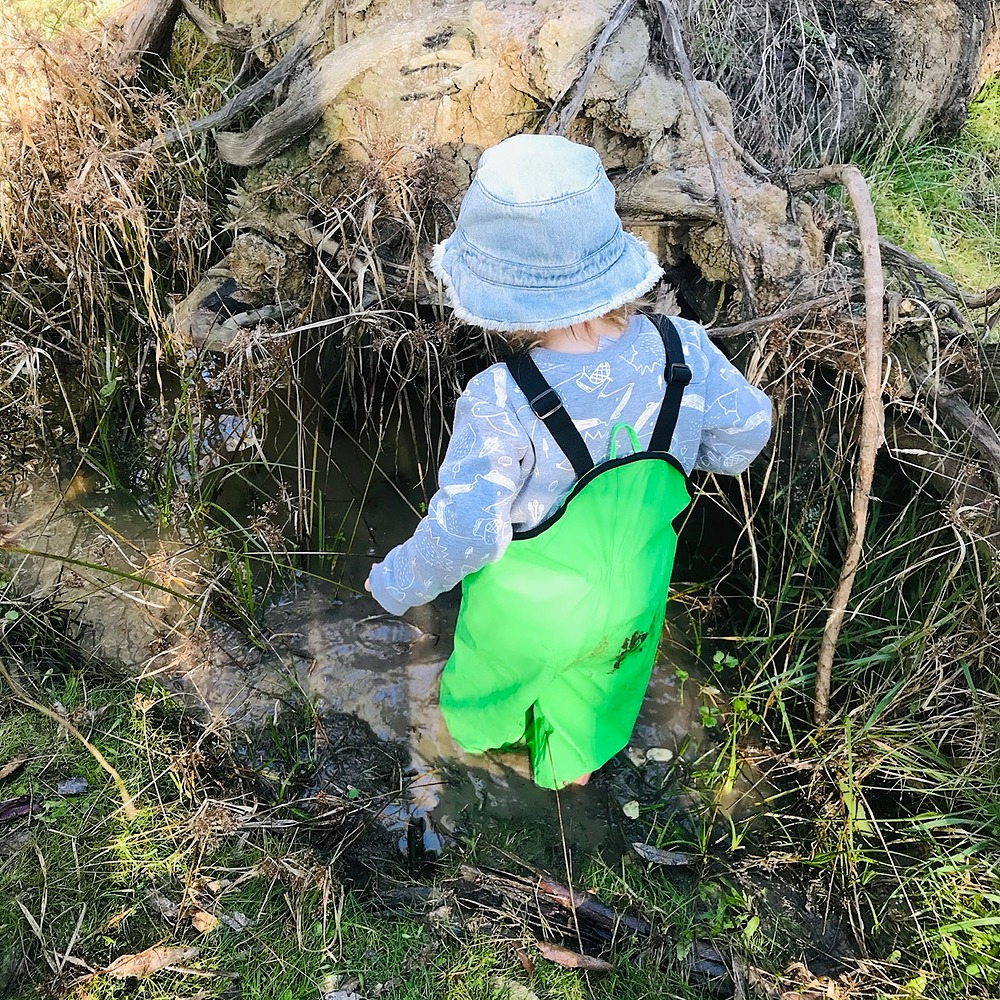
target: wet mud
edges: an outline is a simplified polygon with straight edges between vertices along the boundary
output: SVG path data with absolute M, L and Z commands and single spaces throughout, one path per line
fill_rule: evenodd
M 251 634 L 212 618 L 205 592 L 211 571 L 209 554 L 133 510 L 114 507 L 113 499 L 87 490 L 85 482 L 60 493 L 38 481 L 27 499 L 7 509 L 17 535 L 8 556 L 19 593 L 60 603 L 80 617 L 95 654 L 168 686 L 213 730 L 251 733 L 276 724 L 308 731 L 325 718 L 354 717 L 362 722 L 371 739 L 352 738 L 357 748 L 373 742 L 396 749 L 401 777 L 387 780 L 382 819 L 408 857 L 433 857 L 462 832 L 499 823 L 540 822 L 583 853 L 619 854 L 632 839 L 646 840 L 651 812 L 677 818 L 690 811 L 723 813 L 735 823 L 766 811 L 771 788 L 745 764 L 731 787 L 698 788 L 696 771 L 708 769 L 720 751 L 717 732 L 703 724 L 701 687 L 714 689 L 712 673 L 693 649 L 684 607 L 672 604 L 649 688 L 630 746 L 584 787 L 565 789 L 558 798 L 532 784 L 526 752 L 465 754 L 451 740 L 437 705 L 438 678 L 451 652 L 458 601 L 457 590 L 399 618 L 384 612 L 371 597 L 352 588 L 299 577 L 259 618 Z M 325 738 L 324 752 L 337 764 L 318 765 L 312 790 L 341 795 L 337 782 L 359 788 L 365 781 L 364 751 L 345 756 L 337 739 Z M 347 580 L 367 569 L 370 549 L 391 545 L 408 520 L 395 510 L 392 518 L 370 520 L 354 537 L 354 557 L 344 563 Z M 630 815 L 638 806 L 647 815 L 641 820 Z

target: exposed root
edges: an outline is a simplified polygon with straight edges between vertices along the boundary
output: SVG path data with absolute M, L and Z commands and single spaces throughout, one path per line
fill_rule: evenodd
M 848 192 L 857 216 L 864 274 L 866 331 L 865 336 L 864 387 L 858 462 L 852 505 L 852 524 L 841 576 L 832 598 L 830 610 L 824 629 L 817 658 L 814 717 L 817 728 L 825 725 L 828 717 L 832 667 L 837 642 L 859 565 L 867 521 L 876 454 L 884 438 L 884 413 L 881 395 L 881 383 L 884 349 L 884 279 L 877 226 L 868 186 L 859 170 L 852 165 L 836 165 L 792 175 L 791 186 L 796 190 L 841 184 Z
M 708 332 L 711 337 L 718 338 L 738 336 L 755 332 L 782 322 L 818 312 L 836 306 L 844 307 L 847 296 L 842 292 L 836 292 L 827 295 L 797 303 L 766 316 L 756 318 L 736 325 L 711 328 Z
M 243 113 L 274 93 L 277 88 L 296 73 L 306 59 L 312 43 L 312 36 L 304 33 L 281 59 L 259 80 L 242 90 L 221 108 L 199 119 L 165 131 L 155 139 L 142 143 L 129 152 L 140 154 L 187 139 L 197 134 L 225 126 Z
M 624 0 L 609 18 L 604 28 L 594 43 L 582 72 L 572 84 L 554 101 L 545 130 L 545 134 L 554 134 L 563 135 L 580 111 L 590 81 L 599 63 L 604 50 L 615 33 L 635 7 L 635 0 Z M 563 101 L 567 101 L 556 119 L 552 120 L 555 110 Z
M 880 237 L 879 245 L 883 253 L 888 257 L 934 281 L 946 294 L 958 300 L 968 309 L 988 308 L 1000 301 L 1000 286 L 994 286 L 978 293 L 967 292 L 945 275 L 919 258 L 900 247 Z
M 657 6 L 665 38 L 669 39 L 679 66 L 683 83 L 701 134 L 708 163 L 723 219 L 727 230 L 733 254 L 739 270 L 743 294 L 744 315 L 752 317 L 757 314 L 756 302 L 740 231 L 722 172 L 721 164 L 712 144 L 711 129 L 704 103 L 698 91 L 683 40 L 680 17 L 675 0 L 659 0 Z

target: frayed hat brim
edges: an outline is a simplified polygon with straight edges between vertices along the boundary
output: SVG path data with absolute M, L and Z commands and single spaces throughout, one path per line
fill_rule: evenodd
M 530 320 L 482 316 L 460 300 L 451 274 L 443 262 L 450 239 L 435 245 L 430 263 L 433 272 L 443 285 L 447 302 L 460 321 L 491 331 L 502 332 L 524 331 L 541 333 L 598 318 L 640 297 L 654 287 L 664 274 L 663 268 L 645 243 L 630 233 L 625 233 L 626 239 L 633 243 L 633 249 L 641 249 L 647 270 L 640 280 L 622 288 L 610 289 L 595 300 L 593 292 L 587 297 L 591 300 L 587 307 L 568 313 L 551 314 Z M 588 284 L 593 285 L 614 285 L 615 267 Z M 520 295 L 530 295 L 532 290 L 521 287 L 517 290 Z M 581 296 L 582 289 L 569 295 Z

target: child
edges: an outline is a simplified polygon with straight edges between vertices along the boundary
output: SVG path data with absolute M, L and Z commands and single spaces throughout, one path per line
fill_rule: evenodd
M 452 438 L 439 474 L 439 488 L 412 537 L 373 567 L 366 585 L 383 608 L 397 614 L 464 583 L 453 653 L 442 674 L 440 705 L 453 739 L 470 753 L 527 741 L 535 783 L 551 789 L 581 783 L 627 744 L 643 698 L 660 637 L 676 540 L 671 522 L 689 503 L 687 476 L 693 468 L 736 475 L 745 469 L 770 437 L 771 406 L 765 394 L 749 385 L 693 321 L 627 314 L 627 305 L 652 288 L 664 272 L 644 244 L 623 230 L 614 209 L 614 190 L 595 151 L 558 136 L 517 135 L 484 152 L 460 211 L 456 231 L 434 250 L 433 266 L 459 319 L 534 346 L 473 377 L 456 404 Z

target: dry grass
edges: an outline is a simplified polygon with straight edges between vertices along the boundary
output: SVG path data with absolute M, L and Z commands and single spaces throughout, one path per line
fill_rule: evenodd
M 859 112 L 853 102 L 864 100 L 863 76 L 844 40 L 859 35 L 850 12 L 831 0 L 754 0 L 736 3 L 701 0 L 689 5 L 688 20 L 698 41 L 693 57 L 696 75 L 716 81 L 732 102 L 737 138 L 759 160 L 774 169 L 836 161 L 843 157 L 842 142 L 848 149 L 859 136 L 851 118 Z

